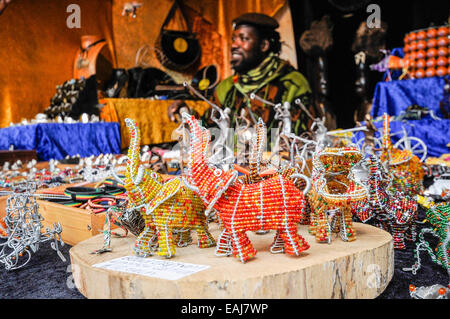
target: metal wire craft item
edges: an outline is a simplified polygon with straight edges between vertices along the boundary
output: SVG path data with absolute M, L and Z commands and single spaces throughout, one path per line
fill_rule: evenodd
M 246 234 L 246 231 L 275 230 L 284 242 L 283 252 L 293 255 L 299 256 L 301 252 L 309 248 L 309 244 L 298 232 L 297 225 L 304 213 L 306 202 L 303 194 L 295 185 L 293 179 L 302 176 L 298 174 L 289 178 L 285 177 L 281 174 L 275 174 L 269 178 L 253 183 L 243 183 L 237 179 L 238 172 L 234 170 L 226 171 L 208 164 L 207 153 L 210 141 L 209 132 L 199 124 L 195 117 L 182 113 L 183 119 L 189 125 L 190 133 L 190 160 L 186 178 L 188 183 L 199 195 L 207 207 L 206 214 L 208 214 L 214 209 L 217 213 L 224 229 L 218 240 L 218 249 L 215 255 L 229 255 L 229 242 L 232 246 L 232 254 L 244 263 L 256 255 L 256 251 Z
M 125 122 L 130 132 L 131 137 L 124 183 L 128 196 L 128 204 L 127 209 L 135 209 L 139 211 L 145 222 L 145 228 L 137 238 L 134 249 L 137 255 L 148 256 L 153 255 L 155 248 L 154 242 L 157 237 L 157 249 L 156 254 L 169 258 L 174 256 L 175 250 L 174 237 L 179 241 L 180 230 L 195 230 L 198 238 L 198 247 L 203 248 L 215 246 L 216 242 L 209 231 L 206 217 L 204 213 L 205 207 L 201 200 L 193 190 L 184 185 L 182 178 L 178 177 L 165 181 L 161 175 L 141 165 L 139 157 L 140 137 L 140 131 L 136 121 L 126 118 Z M 189 242 L 189 236 L 184 235 L 182 241 Z M 174 236 L 174 229 L 179 231 Z
M 433 228 L 423 228 L 418 235 L 418 240 L 414 252 L 414 256 L 416 260 L 415 264 L 408 268 L 403 268 L 404 271 L 410 271 L 415 275 L 421 267 L 420 251 L 427 251 L 433 262 L 442 266 L 447 272 L 449 276 L 449 285 L 450 283 L 450 215 L 450 204 L 446 203 L 435 203 L 427 198 L 419 195 L 417 197 L 418 202 L 424 207 L 428 209 L 426 213 L 426 220 Z M 429 242 L 425 238 L 426 233 L 427 234 L 431 235 L 439 240 L 437 247 L 433 250 Z
M 62 226 L 58 223 L 53 223 L 53 229 L 47 228 L 43 231 L 43 226 L 41 222 L 44 218 L 38 213 L 39 206 L 34 195 L 37 186 L 29 183 L 22 192 L 10 194 L 6 202 L 6 216 L 3 221 L 6 229 L 5 231 L 7 235 L 6 241 L 0 243 L 0 263 L 3 264 L 6 270 L 12 270 L 24 267 L 31 259 L 31 255 L 37 251 L 42 243 L 49 241 L 52 248 L 65 263 L 66 260 L 58 248 L 58 242 L 63 246 L 60 235 L 62 231 Z

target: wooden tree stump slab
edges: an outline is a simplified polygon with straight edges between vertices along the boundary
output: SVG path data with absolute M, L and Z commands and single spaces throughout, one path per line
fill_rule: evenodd
M 269 250 L 274 237 L 274 230 L 264 235 L 246 232 L 258 252 L 255 258 L 243 264 L 235 257 L 219 257 L 215 255 L 215 247 L 201 249 L 197 247 L 195 232 L 192 233 L 193 244 L 183 248 L 177 248 L 175 257 L 168 259 L 158 256 L 146 257 L 160 260 L 210 266 L 209 268 L 176 280 L 171 280 L 93 267 L 93 265 L 121 257 L 134 255 L 133 248 L 135 237 L 129 234 L 126 238 L 112 238 L 112 252 L 96 255 L 90 252 L 103 247 L 103 235 L 97 235 L 82 242 L 71 248 L 70 255 L 75 285 L 86 298 L 101 298 L 202 299 L 214 298 L 241 299 L 338 298 L 374 298 L 383 292 L 392 278 L 394 267 L 394 253 L 392 236 L 387 232 L 372 226 L 359 223 L 354 223 L 357 234 L 356 242 L 344 242 L 335 235 L 331 244 L 318 244 L 307 231 L 308 226 L 299 225 L 299 232 L 307 240 L 311 247 L 297 257 L 284 254 L 272 254 Z M 216 239 L 220 232 L 214 222 L 209 226 L 212 234 Z

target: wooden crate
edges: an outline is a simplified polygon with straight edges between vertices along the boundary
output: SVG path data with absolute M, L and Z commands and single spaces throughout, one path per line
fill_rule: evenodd
M 87 210 L 78 208 L 65 206 L 60 204 L 42 200 L 37 200 L 39 207 L 39 212 L 44 219 L 42 222 L 43 226 L 53 228 L 54 223 L 59 222 L 62 227 L 61 239 L 66 243 L 73 246 L 74 245 L 93 236 L 100 234 L 103 230 L 106 215 L 105 213 L 95 214 L 91 213 Z
M 56 203 L 43 200 L 37 200 L 39 207 L 39 212 L 45 220 L 42 221 L 43 231 L 48 227 L 53 228 L 54 223 L 59 222 L 62 228 L 61 239 L 67 244 L 73 246 L 80 242 L 98 234 L 102 233 L 105 221 L 106 215 L 105 213 L 93 214 L 87 210 L 74 207 L 65 206 L 61 204 Z M 54 191 L 63 191 L 66 187 L 73 186 L 91 186 L 93 184 L 79 183 L 77 184 L 66 184 L 54 188 L 37 190 L 37 193 L 40 193 L 53 190 Z M 6 203 L 8 196 L 0 196 L 0 219 L 3 219 L 6 215 Z M 117 228 L 117 226 L 112 225 L 111 228 Z

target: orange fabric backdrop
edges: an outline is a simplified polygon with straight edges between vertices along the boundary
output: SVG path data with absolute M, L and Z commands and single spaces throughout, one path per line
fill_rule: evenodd
M 38 113 L 46 109 L 50 104 L 50 99 L 56 92 L 56 86 L 72 78 L 73 74 L 73 65 L 76 52 L 80 45 L 81 36 L 87 34 L 93 34 L 105 37 L 112 50 L 111 17 L 111 1 L 105 0 L 21 0 L 12 2 L 0 16 L 0 127 L 8 126 L 10 122 L 18 123 L 23 119 L 32 119 Z M 77 3 L 81 10 L 81 28 L 67 28 L 66 21 L 72 12 L 66 12 L 68 4 Z

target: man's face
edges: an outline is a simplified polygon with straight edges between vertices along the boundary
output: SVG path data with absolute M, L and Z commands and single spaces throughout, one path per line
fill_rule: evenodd
M 253 26 L 244 25 L 240 25 L 233 31 L 231 51 L 231 65 L 233 70 L 237 73 L 244 73 L 254 68 L 259 65 L 265 56 L 257 32 Z

